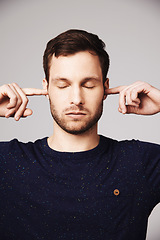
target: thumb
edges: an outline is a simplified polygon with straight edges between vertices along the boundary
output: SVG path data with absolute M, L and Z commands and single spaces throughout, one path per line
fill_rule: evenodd
M 139 108 L 135 106 L 127 105 L 126 108 L 126 114 L 129 114 L 133 113 L 134 114 L 138 114 L 138 112 Z
M 32 115 L 32 113 L 33 113 L 31 109 L 27 108 L 26 108 L 23 114 L 23 117 L 26 117 Z

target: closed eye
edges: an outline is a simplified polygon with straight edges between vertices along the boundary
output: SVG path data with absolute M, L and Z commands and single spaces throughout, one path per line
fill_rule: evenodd
M 66 85 L 62 86 L 57 86 L 58 88 L 63 89 L 68 87 L 70 85 Z
M 83 86 L 84 87 L 90 89 L 94 88 L 95 86 L 95 84 L 93 82 L 89 81 L 88 81 L 84 83 Z
M 98 79 L 90 78 L 86 78 L 82 85 L 84 87 L 88 89 L 92 89 L 97 86 L 97 83 L 98 85 L 100 81 L 96 80 Z
M 86 88 L 91 89 L 95 87 L 96 86 L 83 86 Z
M 57 87 L 61 89 L 63 89 L 69 87 L 71 85 L 67 82 L 63 81 L 59 81 L 57 84 Z

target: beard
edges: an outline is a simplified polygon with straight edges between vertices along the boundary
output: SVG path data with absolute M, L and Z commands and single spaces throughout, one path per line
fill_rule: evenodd
M 68 133 L 75 135 L 82 134 L 92 129 L 92 127 L 96 125 L 101 116 L 103 112 L 103 99 L 102 101 L 97 108 L 96 108 L 93 116 L 90 116 L 89 111 L 90 110 L 85 109 L 82 105 L 76 106 L 75 105 L 71 107 L 64 110 L 61 115 L 60 115 L 51 101 L 49 98 L 50 103 L 50 107 L 51 113 L 53 118 L 60 128 L 61 128 Z M 71 111 L 84 111 L 86 114 L 84 118 L 80 119 L 76 119 L 67 120 L 66 117 L 65 113 Z M 64 113 L 64 118 L 63 116 Z

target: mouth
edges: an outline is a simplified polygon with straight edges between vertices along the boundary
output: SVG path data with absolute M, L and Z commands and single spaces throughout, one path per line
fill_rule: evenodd
M 85 113 L 81 112 L 68 112 L 70 113 L 66 113 L 66 115 L 87 115 Z
M 82 119 L 86 114 L 82 112 L 68 112 L 70 113 L 66 113 L 66 114 L 69 118 L 79 120 L 77 119 Z

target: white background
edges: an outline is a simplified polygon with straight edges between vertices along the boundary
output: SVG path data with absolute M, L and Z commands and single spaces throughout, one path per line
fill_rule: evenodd
M 22 87 L 32 87 L 41 88 L 42 80 L 44 76 L 42 65 L 42 58 L 44 50 L 48 41 L 60 33 L 69 29 L 74 28 L 83 29 L 97 34 L 107 45 L 106 49 L 110 55 L 111 63 L 110 70 L 108 76 L 110 79 L 110 86 L 113 87 L 124 84 L 130 84 L 138 80 L 145 81 L 160 89 L 160 0 L 101 0 L 97 1 L 91 0 L 83 0 L 79 1 L 69 0 L 30 0 L 26 1 L 14 0 L 0 0 L 0 85 L 7 83 L 16 82 Z M 118 96 L 109 96 L 105 102 L 104 113 L 99 125 L 99 133 L 117 139 L 138 139 L 158 143 L 160 142 L 160 132 L 159 121 L 160 115 L 150 116 L 123 115 L 118 112 Z M 18 123 L 12 119 L 0 119 L 1 128 L 0 133 L 0 140 L 9 140 L 13 138 L 17 138 L 25 142 L 30 140 L 33 141 L 39 138 L 51 135 L 53 131 L 52 124 L 52 120 L 49 109 L 48 100 L 44 97 L 30 97 L 29 105 L 34 112 L 33 116 L 26 119 L 21 119 Z M 149 225 L 148 229 L 147 240 L 160 240 L 160 230 L 159 226 L 160 218 L 160 205 L 157 205 L 149 219 Z

